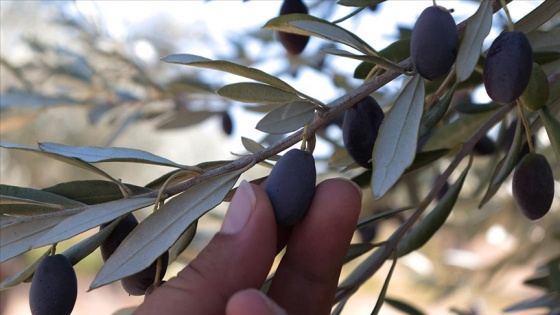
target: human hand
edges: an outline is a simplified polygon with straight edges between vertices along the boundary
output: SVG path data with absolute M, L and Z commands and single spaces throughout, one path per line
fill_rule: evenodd
M 345 179 L 328 179 L 318 185 L 311 206 L 303 220 L 291 228 L 277 226 L 268 196 L 262 187 L 242 181 L 230 204 L 220 231 L 188 266 L 148 296 L 135 312 L 134 315 L 155 314 L 175 315 L 184 314 L 270 315 L 291 314 L 329 314 L 335 294 L 341 268 L 358 219 L 361 203 L 361 190 L 353 183 Z M 276 271 L 267 296 L 258 290 L 266 279 L 276 255 L 286 245 L 286 251 Z

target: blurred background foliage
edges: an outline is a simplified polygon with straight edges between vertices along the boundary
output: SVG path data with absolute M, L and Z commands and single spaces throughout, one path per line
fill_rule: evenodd
M 217 96 L 213 91 L 233 79 L 217 72 L 195 70 L 163 63 L 159 59 L 172 53 L 197 53 L 209 58 L 226 60 L 261 69 L 271 74 L 296 82 L 311 71 L 322 80 L 316 83 L 314 96 L 327 89 L 333 97 L 357 87 L 361 81 L 352 77 L 356 66 L 341 68 L 335 57 L 320 53 L 320 49 L 330 45 L 327 41 L 313 42 L 302 56 L 290 56 L 282 50 L 270 30 L 252 29 L 221 42 L 207 33 L 204 26 L 180 27 L 157 13 L 140 26 L 126 30 L 126 36 L 117 38 L 110 32 L 101 11 L 84 14 L 75 1 L 1 1 L 0 134 L 2 141 L 31 145 L 41 140 L 79 146 L 116 146 L 142 149 L 190 165 L 206 161 L 230 159 L 247 152 L 239 140 L 242 135 L 268 146 L 283 136 L 254 132 L 255 123 L 272 108 L 235 103 Z M 547 157 L 553 168 L 557 191 L 551 212 L 542 220 L 531 223 L 518 213 L 512 200 L 509 180 L 505 183 L 490 202 L 478 209 L 490 171 L 503 153 L 499 148 L 476 157 L 474 165 L 450 219 L 429 243 L 420 250 L 400 259 L 387 294 L 397 302 L 405 301 L 427 313 L 496 314 L 523 300 L 531 300 L 529 306 L 539 306 L 540 299 L 560 298 L 549 294 L 560 287 L 559 267 L 560 239 L 559 166 L 543 129 L 536 133 L 537 150 Z M 96 179 L 92 174 L 37 155 L 2 149 L 0 173 L 2 183 L 39 189 L 75 179 Z M 102 264 L 99 255 L 95 254 L 76 266 L 82 280 L 75 314 L 103 314 L 140 303 L 142 298 L 125 296 L 117 283 L 85 294 L 89 282 Z M 416 203 L 424 197 L 449 161 L 445 158 L 429 167 L 410 174 L 384 199 L 374 202 L 370 192 L 364 195 L 363 216 Z M 347 155 L 341 154 L 340 122 L 340 117 L 320 131 L 317 155 L 322 179 L 339 174 L 348 161 Z M 115 177 L 136 185 L 144 185 L 168 171 L 165 167 L 106 163 L 101 167 Z M 201 220 L 195 241 L 167 274 L 172 275 L 195 256 L 217 229 L 224 209 L 222 205 Z M 381 269 L 348 304 L 349 315 L 369 312 L 383 283 L 387 269 Z M 384 241 L 404 219 L 398 216 L 361 229 L 354 241 Z M 5 314 L 24 314 L 27 310 L 27 284 L 0 293 Z M 37 258 L 45 249 L 38 249 L 2 264 L 2 280 Z M 310 14 L 329 20 L 339 16 L 336 1 L 309 1 Z M 392 14 L 389 3 L 381 3 L 377 8 L 365 10 L 355 17 L 349 29 L 359 29 L 360 20 L 383 14 Z M 381 105 L 388 105 L 402 87 L 399 79 L 373 94 Z M 409 38 L 411 25 L 396 25 L 391 41 Z M 456 94 L 453 105 L 473 101 L 473 88 Z M 560 17 L 556 17 L 541 27 L 541 31 L 558 34 Z M 254 179 L 268 174 L 268 168 L 257 167 L 244 174 L 243 178 Z M 560 75 L 558 57 L 548 63 L 548 75 Z M 505 24 L 504 15 L 496 14 L 493 27 L 499 31 Z M 393 307 L 384 306 L 385 314 L 403 314 Z M 558 39 L 554 38 L 553 53 L 560 53 Z M 349 177 L 360 174 L 351 169 L 343 174 Z M 72 240 L 61 243 L 61 248 L 74 244 Z M 239 1 L 235 4 L 242 10 L 245 3 Z M 269 4 L 279 8 L 280 0 Z M 97 305 L 110 305 L 101 311 Z M 344 269 L 352 270 L 354 261 Z M 497 139 L 497 129 L 490 137 Z M 264 22 L 274 16 L 262 17 Z

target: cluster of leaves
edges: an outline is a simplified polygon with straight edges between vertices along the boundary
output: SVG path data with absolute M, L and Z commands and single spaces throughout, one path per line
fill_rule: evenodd
M 198 219 L 222 202 L 230 200 L 239 176 L 256 164 L 272 166 L 280 153 L 301 141 L 312 151 L 317 139 L 324 140 L 332 145 L 333 152 L 328 161 L 329 171 L 345 174 L 370 192 L 379 201 L 419 172 L 447 158 L 452 160 L 427 195 L 410 204 L 364 217 L 357 228 L 409 211 L 404 222 L 388 239 L 378 244 L 365 243 L 351 244 L 346 261 L 362 256 L 366 257 L 340 284 L 333 313 L 339 314 L 350 297 L 387 261 L 392 260 L 391 268 L 373 311 L 377 313 L 384 302 L 408 312 L 413 307 L 385 296 L 397 259 L 420 248 L 442 227 L 453 210 L 470 170 L 476 162 L 473 151 L 477 143 L 495 126 L 502 123 L 498 146 L 504 142 L 506 125 L 516 116 L 513 105 L 453 103 L 453 96 L 462 92 L 469 93 L 482 83 L 481 67 L 484 62 L 483 42 L 491 30 L 493 13 L 501 9 L 501 1 L 482 1 L 476 14 L 458 25 L 461 44 L 454 67 L 447 77 L 433 81 L 426 81 L 414 72 L 410 56 L 410 38 L 402 38 L 379 52 L 355 34 L 332 22 L 307 14 L 290 14 L 273 18 L 264 25 L 264 29 L 320 38 L 335 44 L 321 49 L 325 54 L 362 61 L 355 70 L 354 77 L 364 83 L 328 104 L 301 92 L 276 76 L 232 61 L 214 60 L 191 54 L 174 54 L 163 58 L 163 62 L 219 71 L 252 80 L 214 87 L 196 76 L 162 84 L 151 81 L 134 62 L 129 64 L 158 93 L 156 98 L 168 98 L 176 85 L 192 88 L 198 82 L 200 92 L 214 99 L 260 105 L 252 107 L 266 113 L 255 128 L 271 136 L 262 141 L 243 138 L 242 142 L 249 153 L 231 161 L 210 161 L 195 165 L 183 165 L 145 151 L 127 148 L 105 147 L 76 147 L 53 143 L 39 143 L 38 147 L 2 142 L 1 146 L 7 149 L 32 152 L 82 168 L 101 176 L 104 180 L 79 180 L 41 189 L 0 185 L 0 263 L 30 250 L 57 243 L 146 207 L 154 206 L 154 212 L 141 222 L 105 263 L 89 287 L 94 289 L 126 277 L 146 268 L 168 250 L 170 264 L 188 247 L 196 232 Z M 326 126 L 353 105 L 403 74 L 411 76 L 387 111 L 372 153 L 373 169 L 364 171 L 354 163 L 340 142 L 323 132 Z M 560 51 L 547 43 L 548 38 L 558 33 L 558 26 L 547 31 L 538 28 L 560 10 L 559 1 L 547 0 L 515 24 L 516 30 L 527 33 L 534 52 L 534 60 L 548 73 L 551 93 L 544 110 L 527 117 L 530 123 L 527 133 L 534 134 L 544 126 L 558 163 L 560 159 L 560 123 L 555 115 L 560 111 L 560 83 L 557 66 Z M 485 181 L 486 191 L 479 204 L 479 208 L 490 201 L 512 172 L 524 141 L 519 123 L 512 144 L 505 153 L 497 150 L 490 166 L 494 171 Z M 103 162 L 126 162 L 167 166 L 175 169 L 143 186 L 123 183 L 93 164 Z M 78 104 L 89 103 L 92 99 L 71 100 L 65 96 L 48 96 L 36 94 L 29 85 L 27 91 L 8 91 L 3 96 L 2 110 L 17 104 L 58 104 L 68 101 Z M 62 253 L 74 265 L 90 254 L 107 238 L 116 224 L 111 224 Z M 178 112 L 160 128 L 184 126 L 223 112 L 223 108 L 217 111 Z M 39 260 L 2 282 L 0 288 L 5 289 L 30 280 L 41 259 L 50 253 L 50 248 Z M 554 308 L 559 289 L 554 285 L 546 285 L 547 295 L 536 302 L 512 306 L 509 311 L 531 306 Z M 469 161 L 455 181 L 428 214 L 423 215 L 466 156 Z M 377 0 L 340 0 L 337 4 L 356 8 L 350 18 L 369 6 L 384 2 Z M 550 273 L 527 283 L 558 283 L 558 258 L 547 265 Z M 90 83 L 95 72 L 88 65 L 76 78 Z M 75 58 L 72 63 L 88 64 L 85 59 Z M 344 45 L 358 52 L 340 49 L 335 45 Z M 129 101 L 119 96 L 117 103 Z M 133 99 L 146 104 L 152 101 Z M 18 74 L 23 83 L 28 79 Z

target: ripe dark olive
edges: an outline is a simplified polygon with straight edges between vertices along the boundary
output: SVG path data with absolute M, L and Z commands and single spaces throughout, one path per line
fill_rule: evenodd
M 438 6 L 432 6 L 425 9 L 418 18 L 413 28 L 410 45 L 410 49 L 412 61 L 418 73 L 424 78 L 430 80 L 434 80 L 439 78 L 448 73 L 456 58 L 459 46 L 459 40 L 455 22 L 449 11 L 442 7 Z
M 520 97 L 528 85 L 532 69 L 532 48 L 525 34 L 521 32 L 503 32 L 494 40 L 489 49 L 485 59 L 483 71 L 483 80 L 486 91 L 492 100 L 504 104 L 510 103 Z
M 224 112 L 221 117 L 222 119 L 221 123 L 222 125 L 222 129 L 226 135 L 231 135 L 233 131 L 233 122 L 231 117 L 229 113 L 228 112 Z
M 310 205 L 314 195 L 316 182 L 316 172 L 314 156 L 311 153 L 297 149 L 292 149 L 286 153 L 281 157 L 273 168 L 266 182 L 265 189 L 270 199 L 274 211 L 277 224 L 285 226 L 293 225 L 300 221 L 306 213 Z
M 550 210 L 554 195 L 554 182 L 552 170 L 549 163 L 543 155 L 534 153 L 529 153 L 523 157 L 516 167 L 513 175 L 512 186 L 512 193 L 515 201 L 520 211 L 530 220 L 536 220 L 544 216 Z
M 108 238 L 104 241 L 100 247 L 102 258 L 105 261 L 111 256 L 122 242 L 132 231 L 138 224 L 138 222 L 133 214 L 129 214 L 119 222 Z M 135 274 L 122 279 L 121 278 L 121 283 L 126 292 L 131 295 L 144 295 L 147 289 L 154 283 L 157 265 L 157 259 L 147 268 Z M 162 256 L 162 260 L 160 276 L 159 280 L 163 279 L 167 268 L 169 256 L 167 251 Z M 107 223 L 100 226 L 103 228 L 110 223 Z
M 342 133 L 344 145 L 348 153 L 357 164 L 365 168 L 372 168 L 371 158 L 373 149 L 378 133 L 379 128 L 384 118 L 384 114 L 379 104 L 370 96 L 368 96 L 347 110 L 344 119 Z
M 494 142 L 491 138 L 486 135 L 484 135 L 475 145 L 473 148 L 473 152 L 475 155 L 482 156 L 489 155 L 495 152 L 496 150 L 496 146 Z
M 278 32 L 277 35 L 280 42 L 290 54 L 295 55 L 299 55 L 304 49 L 309 41 L 309 37 L 302 35 L 283 32 Z M 284 0 L 280 10 L 280 15 L 283 15 L 295 13 L 308 14 L 308 9 L 304 3 L 300 0 Z
M 59 254 L 45 257 L 39 264 L 34 274 L 29 294 L 29 300 L 32 315 L 70 315 L 73 309 L 77 298 L 77 277 L 72 265 L 66 256 Z

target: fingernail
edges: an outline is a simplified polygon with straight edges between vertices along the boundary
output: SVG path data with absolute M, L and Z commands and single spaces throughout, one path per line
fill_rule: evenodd
M 340 177 L 337 178 L 345 180 L 347 181 L 353 185 L 356 189 L 358 192 L 360 196 L 360 199 L 363 195 L 363 192 L 361 187 L 358 184 L 351 180 L 346 178 Z
M 263 292 L 258 290 L 254 290 L 254 291 L 264 304 L 264 305 L 267 309 L 267 310 L 266 314 L 283 315 L 287 315 L 286 311 L 279 306 L 274 302 L 272 301 L 270 297 L 266 296 Z
M 243 180 L 238 187 L 236 192 L 230 204 L 221 227 L 220 232 L 224 234 L 235 234 L 242 230 L 246 224 L 250 215 L 254 208 L 256 203 L 256 196 L 251 185 L 245 180 Z

